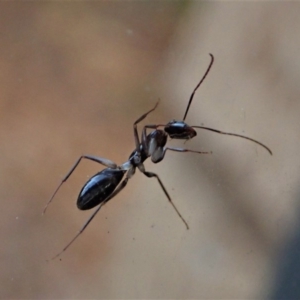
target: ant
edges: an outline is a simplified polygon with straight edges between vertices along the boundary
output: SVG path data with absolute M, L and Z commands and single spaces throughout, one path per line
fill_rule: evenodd
M 158 101 L 154 107 L 136 120 L 133 125 L 135 145 L 135 148 L 125 163 L 118 165 L 109 159 L 88 155 L 81 155 L 76 162 L 63 179 L 54 192 L 44 209 L 43 214 L 46 212 L 47 208 L 62 185 L 69 178 L 81 161 L 83 159 L 87 159 L 104 165 L 106 168 L 90 178 L 80 191 L 77 201 L 77 207 L 81 210 L 88 210 L 98 206 L 98 207 L 71 241 L 56 255 L 51 259 L 54 259 L 61 255 L 79 236 L 83 232 L 99 211 L 101 207 L 125 188 L 129 179 L 135 174 L 136 168 L 148 178 L 156 178 L 165 195 L 188 230 L 189 228 L 188 224 L 175 205 L 160 178 L 158 175 L 152 172 L 146 171 L 143 162 L 150 157 L 153 163 L 157 163 L 163 160 L 167 150 L 178 152 L 189 152 L 201 154 L 210 154 L 213 152 L 203 152 L 182 148 L 166 147 L 168 136 L 172 139 L 181 139 L 188 140 L 198 135 L 194 128 L 209 130 L 220 134 L 229 135 L 247 139 L 262 146 L 272 155 L 272 151 L 268 147 L 254 139 L 238 134 L 224 132 L 216 129 L 202 126 L 189 126 L 185 121 L 187 115 L 195 93 L 205 79 L 213 64 L 214 60 L 214 56 L 210 54 L 211 59 L 210 63 L 204 75 L 193 91 L 191 95 L 182 121 L 173 120 L 166 124 L 151 125 L 147 125 L 143 127 L 140 141 L 137 125 L 158 107 Z M 147 129 L 154 130 L 147 135 Z M 163 130 L 157 129 L 164 126 Z

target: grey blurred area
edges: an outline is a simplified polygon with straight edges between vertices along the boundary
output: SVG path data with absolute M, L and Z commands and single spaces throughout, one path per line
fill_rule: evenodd
M 299 2 L 204 2 L 200 1 L 18 2 L 0 2 L 0 112 L 1 153 L 0 158 L 1 238 L 0 259 L 0 299 L 22 299 L 154 298 L 241 299 L 300 299 L 299 283 L 299 155 L 300 67 Z M 273 150 L 273 157 L 255 143 L 198 129 L 197 138 L 187 142 L 169 140 L 170 146 L 214 152 L 210 155 L 169 152 L 160 164 L 145 162 L 146 169 L 159 174 L 174 202 L 189 224 L 191 230 L 186 230 L 155 180 L 147 178 L 138 171 L 124 190 L 107 204 L 73 245 L 56 260 L 49 260 L 70 241 L 93 212 L 76 209 L 77 195 L 87 179 L 103 168 L 100 164 L 83 161 L 58 193 L 44 217 L 42 210 L 56 187 L 81 154 L 91 154 L 107 158 L 119 164 L 125 162 L 134 148 L 132 123 L 161 99 L 157 109 L 142 124 L 164 124 L 173 119 L 181 119 L 192 91 L 203 75 L 210 61 L 209 52 L 215 55 L 215 61 L 210 73 L 196 94 L 186 120 L 191 125 L 201 125 L 248 136 L 261 141 Z
M 281 248 L 277 254 L 278 258 L 276 272 L 275 271 L 276 276 L 274 281 L 275 283 L 272 290 L 271 299 L 300 299 L 300 288 L 299 284 L 300 278 L 300 228 L 299 224 L 293 228 L 293 234 L 283 243 Z

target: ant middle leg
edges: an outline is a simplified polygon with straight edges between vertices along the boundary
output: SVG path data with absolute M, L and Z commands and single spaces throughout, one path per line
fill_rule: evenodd
M 86 159 L 94 161 L 103 165 L 110 168 L 115 169 L 117 168 L 117 165 L 113 162 L 107 159 L 90 155 L 81 155 L 76 162 L 70 170 L 62 180 L 52 195 L 50 199 L 46 205 L 43 211 L 43 213 L 44 215 L 47 209 L 47 208 L 52 201 L 54 197 L 64 182 L 68 181 L 67 180 L 74 171 L 79 164 L 80 162 L 83 158 Z
M 189 228 L 188 223 L 186 221 L 182 216 L 181 214 L 173 202 L 170 196 L 161 180 L 158 175 L 152 172 L 149 172 L 144 170 L 142 173 L 149 178 L 155 177 L 157 180 L 169 201 L 169 202 L 173 207 L 178 215 L 181 219 L 185 225 L 188 230 Z

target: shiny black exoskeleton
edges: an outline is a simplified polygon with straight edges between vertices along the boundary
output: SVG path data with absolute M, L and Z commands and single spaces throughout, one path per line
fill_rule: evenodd
M 190 139 L 196 136 L 198 134 L 197 133 L 193 128 L 188 125 L 183 121 L 180 121 L 172 120 L 164 127 L 164 131 L 168 134 L 171 139 L 183 139 L 185 140 Z
M 182 139 L 187 140 L 195 137 L 197 133 L 194 128 L 203 129 L 222 134 L 235 136 L 249 140 L 258 144 L 263 147 L 271 154 L 271 150 L 263 144 L 255 140 L 248 137 L 236 134 L 224 132 L 216 129 L 202 126 L 189 126 L 185 121 L 188 112 L 195 93 L 208 74 L 215 58 L 210 53 L 211 61 L 204 75 L 193 91 L 191 95 L 182 121 L 173 120 L 166 124 L 151 125 L 147 125 L 143 127 L 140 139 L 136 125 L 146 118 L 148 114 L 156 109 L 158 103 L 150 110 L 137 119 L 133 125 L 135 144 L 135 148 L 126 162 L 119 166 L 114 162 L 104 158 L 88 155 L 82 155 L 76 162 L 61 182 L 46 205 L 44 213 L 63 183 L 68 179 L 83 158 L 97 162 L 105 166 L 105 169 L 91 177 L 81 190 L 78 197 L 77 206 L 80 210 L 87 210 L 98 206 L 96 209 L 75 237 L 67 244 L 65 248 L 54 257 L 55 259 L 70 246 L 85 229 L 99 211 L 103 205 L 115 196 L 126 186 L 129 179 L 134 175 L 136 168 L 147 177 L 152 178 L 156 178 L 161 188 L 178 215 L 184 223 L 187 229 L 189 228 L 187 223 L 174 204 L 165 187 L 158 175 L 154 173 L 145 170 L 144 161 L 151 156 L 152 163 L 157 163 L 163 160 L 167 150 L 178 152 L 189 152 L 201 154 L 209 154 L 212 152 L 203 152 L 191 150 L 183 148 L 166 147 L 168 137 L 172 139 Z M 162 126 L 164 129 L 157 129 Z M 150 133 L 146 132 L 151 129 Z
M 88 181 L 83 187 L 78 196 L 77 205 L 78 209 L 83 210 L 87 210 L 91 209 L 100 204 L 104 201 L 107 201 L 107 198 L 111 195 L 123 178 L 126 171 L 121 169 L 113 169 L 107 168 L 102 171 L 98 173 L 88 180 Z

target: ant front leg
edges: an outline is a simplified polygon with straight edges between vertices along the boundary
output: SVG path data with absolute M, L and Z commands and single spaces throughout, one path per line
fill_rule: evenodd
M 192 150 L 183 148 L 165 147 L 164 147 L 163 151 L 157 157 L 153 156 L 152 155 L 151 159 L 153 163 L 157 163 L 163 160 L 167 150 L 178 152 L 188 152 L 200 154 L 212 154 L 212 151 L 206 152 Z
M 136 150 L 139 151 L 140 149 L 140 144 L 139 137 L 137 129 L 137 124 L 147 117 L 148 114 L 155 110 L 158 104 L 159 104 L 159 100 L 155 105 L 153 109 L 150 110 L 144 114 L 134 122 L 133 126 L 134 128 L 134 135 L 136 147 Z M 146 141 L 145 143 L 143 136 L 142 139 L 142 144 L 145 145 L 146 145 Z
M 117 167 L 117 165 L 113 162 L 107 159 L 90 155 L 83 155 L 79 157 L 79 158 L 70 170 L 62 180 L 58 187 L 56 189 L 48 202 L 45 207 L 43 211 L 43 213 L 44 215 L 47 209 L 47 208 L 52 201 L 54 197 L 64 182 L 68 181 L 67 180 L 79 164 L 80 162 L 83 158 L 97 162 L 103 165 L 112 169 L 116 169 Z
M 149 178 L 155 177 L 160 185 L 166 196 L 178 215 L 181 219 L 185 225 L 188 230 L 189 228 L 188 224 L 186 221 L 182 216 L 177 208 L 173 202 L 170 196 L 161 180 L 158 175 L 152 172 L 149 172 L 145 170 L 143 165 L 141 164 L 142 165 L 138 166 L 139 170 L 146 176 Z

